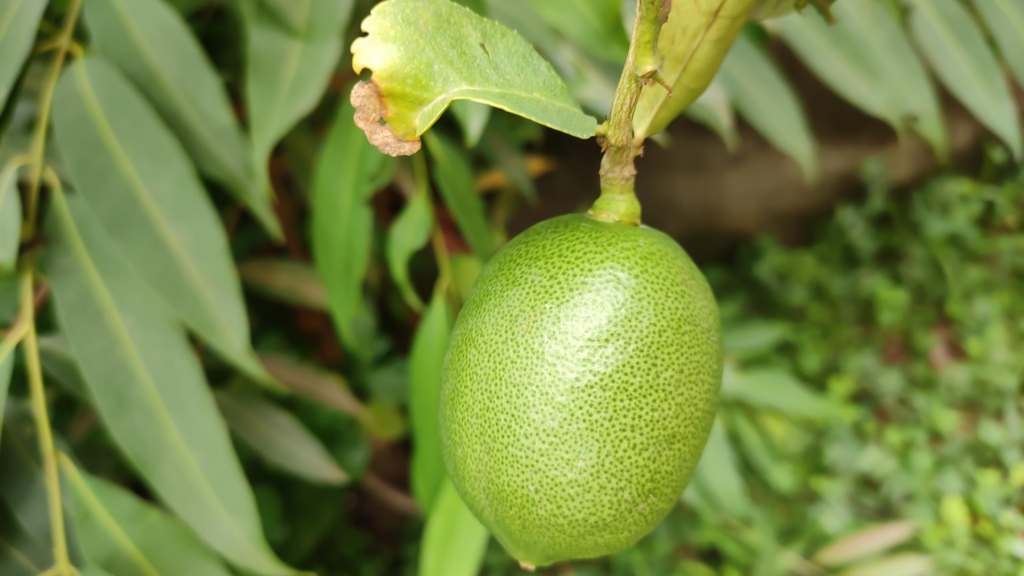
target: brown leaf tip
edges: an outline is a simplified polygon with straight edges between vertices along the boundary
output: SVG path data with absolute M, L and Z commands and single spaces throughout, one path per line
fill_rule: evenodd
M 350 100 L 355 110 L 354 118 L 355 124 L 365 132 L 370 143 L 384 153 L 394 157 L 399 156 L 408 156 L 420 151 L 421 143 L 419 139 L 408 141 L 402 139 L 394 133 L 388 125 L 380 122 L 386 116 L 387 110 L 383 95 L 377 84 L 371 80 L 358 82 L 352 89 Z

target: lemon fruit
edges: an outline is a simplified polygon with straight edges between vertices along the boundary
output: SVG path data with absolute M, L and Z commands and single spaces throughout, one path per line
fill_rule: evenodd
M 716 303 L 706 280 L 681 247 L 668 236 L 650 227 L 603 221 L 584 215 L 568 215 L 541 222 L 512 240 L 485 266 L 454 326 L 443 368 L 440 413 L 440 430 L 445 463 L 455 487 L 473 513 L 526 568 L 567 560 L 603 556 L 631 545 L 654 528 L 678 500 L 693 473 L 714 420 L 722 371 L 721 337 Z

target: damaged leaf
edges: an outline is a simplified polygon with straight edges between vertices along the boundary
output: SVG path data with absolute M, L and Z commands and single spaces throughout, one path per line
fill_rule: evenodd
M 394 156 L 414 154 L 420 147 L 419 138 L 454 100 L 472 100 L 506 110 L 557 130 L 582 138 L 594 136 L 597 121 L 583 112 L 555 71 L 518 33 L 448 0 L 389 0 L 376 6 L 362 24 L 362 30 L 369 35 L 358 39 L 352 44 L 353 68 L 357 74 L 368 68 L 373 73 L 371 81 L 359 83 L 352 93 L 351 101 L 356 110 L 356 122 L 367 134 L 369 140 L 383 152 Z

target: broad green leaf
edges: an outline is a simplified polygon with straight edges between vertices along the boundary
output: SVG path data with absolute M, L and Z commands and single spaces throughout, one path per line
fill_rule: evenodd
M 239 567 L 262 574 L 282 575 L 295 573 L 276 558 L 262 536 L 261 523 L 253 497 L 199 363 L 180 325 L 136 272 L 117 251 L 103 224 L 82 198 L 57 194 L 53 197 L 47 233 L 53 240 L 46 254 L 45 268 L 55 300 L 58 321 L 78 363 L 105 430 L 151 489 L 209 545 Z
M 731 152 L 735 152 L 738 148 L 740 139 L 736 124 L 735 114 L 727 94 L 719 81 L 715 80 L 708 87 L 693 103 L 684 110 L 683 114 L 689 118 L 709 128 L 721 137 L 727 148 Z
M 449 479 L 445 477 L 438 494 L 437 501 L 429 514 L 421 543 L 421 549 L 418 576 L 476 576 L 481 568 L 489 539 L 489 535 L 486 529 L 465 505 Z
M 932 558 L 926 555 L 918 553 L 905 553 L 884 558 L 854 567 L 842 572 L 838 576 L 930 576 L 935 573 L 936 564 Z
M 790 326 L 783 322 L 764 320 L 750 320 L 734 326 L 726 326 L 723 330 L 723 350 L 726 355 L 745 358 L 769 352 L 783 342 L 791 330 Z
M 291 304 L 315 310 L 328 310 L 327 292 L 316 273 L 308 264 L 284 258 L 247 260 L 239 265 L 239 273 L 244 284 L 252 289 L 269 297 Z
M 411 257 L 429 242 L 434 223 L 433 205 L 425 181 L 412 197 L 389 229 L 386 248 L 386 254 L 389 271 L 393 280 L 400 290 L 405 300 L 411 308 L 418 311 L 423 309 L 423 303 L 409 280 L 408 263 Z
M 663 85 L 652 83 L 643 88 L 633 121 L 636 136 L 642 139 L 660 132 L 702 94 L 715 77 L 729 48 L 736 40 L 754 4 L 754 0 L 693 0 L 674 3 L 658 40 L 658 56 L 661 60 L 661 75 L 672 88 L 671 94 Z
M 413 437 L 413 451 L 411 465 L 411 482 L 412 492 L 422 510 L 430 511 L 445 477 L 445 466 L 442 458 L 438 419 L 441 381 L 441 370 L 451 329 L 451 324 L 444 287 L 439 286 L 418 326 L 411 348 L 409 360 L 409 406 Z
M 619 65 L 625 61 L 629 46 L 629 39 L 624 28 L 620 10 L 623 0 L 565 0 L 561 1 L 539 0 L 526 0 L 529 5 L 549 24 L 593 56 Z
M 231 431 L 243 442 L 268 462 L 286 472 L 315 483 L 331 485 L 341 485 L 349 479 L 348 475 L 340 468 L 317 438 L 304 427 L 300 421 L 287 411 L 252 394 L 238 391 L 221 390 L 214 393 L 218 404 Z
M 989 129 L 1005 142 L 1017 159 L 1024 159 L 1024 147 L 1018 110 L 1007 79 L 981 31 L 968 11 L 957 0 L 913 0 L 909 23 L 911 31 L 919 47 L 941 81 L 951 93 Z
M 240 201 L 249 207 L 272 236 L 280 238 L 282 233 L 273 210 L 269 190 L 263 186 L 251 163 L 251 152 L 235 117 L 223 82 L 181 15 L 162 0 L 89 0 L 84 6 L 86 19 L 92 32 L 93 44 L 99 54 L 113 62 L 144 94 L 184 146 L 201 172 L 224 186 Z
M 831 26 L 816 12 L 809 10 L 783 18 L 777 23 L 781 34 L 788 44 L 820 79 L 840 95 L 868 114 L 887 122 L 901 134 L 913 129 L 929 142 L 941 159 L 948 156 L 948 140 L 937 94 L 925 69 L 898 22 L 877 0 L 862 0 L 851 2 L 839 2 L 832 8 L 837 22 Z
M 918 530 L 915 523 L 908 521 L 895 521 L 866 528 L 834 542 L 818 551 L 814 557 L 814 561 L 825 566 L 835 567 L 850 563 L 885 551 L 900 545 L 912 538 Z
M 0 174 L 0 275 L 10 274 L 15 271 L 20 241 L 22 214 L 21 202 L 17 182 L 17 167 L 9 164 Z
M 23 65 L 31 51 L 39 23 L 47 4 L 47 0 L 0 0 L 0 109 L 3 109 L 13 89 Z
M 359 83 L 353 93 L 353 101 L 359 111 L 356 120 L 376 146 L 391 155 L 410 155 L 419 149 L 419 137 L 434 123 L 453 100 L 468 99 L 500 108 L 581 138 L 593 136 L 597 121 L 582 112 L 565 85 L 548 63 L 519 34 L 448 0 L 389 0 L 374 7 L 370 15 L 362 24 L 362 30 L 369 34 L 352 43 L 353 67 L 357 74 L 368 68 L 373 72 L 372 81 Z M 377 123 L 382 118 L 387 121 L 386 127 Z
M 773 62 L 748 38 L 740 36 L 722 65 L 720 79 L 737 111 L 772 144 L 798 162 L 807 180 L 814 180 L 818 174 L 818 165 L 814 139 L 807 119 L 795 92 Z
M 230 572 L 213 551 L 207 548 L 181 520 L 140 499 L 124 488 L 79 471 L 64 454 L 59 454 L 59 460 L 62 476 L 69 488 L 71 504 L 83 555 L 89 564 L 107 570 L 120 576 L 230 576 Z
M 694 481 L 701 493 L 716 503 L 718 508 L 734 518 L 741 519 L 749 517 L 752 507 L 745 484 L 725 428 L 725 422 L 719 417 L 713 426 L 703 453 L 694 474 Z
M 451 110 L 462 128 L 464 139 L 465 148 L 473 148 L 479 143 L 491 114 L 492 107 L 470 100 L 456 100 L 451 103 Z
M 4 503 L 0 501 L 0 574 L 7 576 L 37 576 L 45 571 L 51 564 L 50 559 L 51 555 L 47 549 L 47 545 L 26 531 Z
M 340 56 L 342 35 L 352 10 L 354 0 L 293 0 L 289 3 L 298 27 L 290 29 L 279 22 L 278 16 L 268 9 L 265 2 L 254 0 L 243 0 L 239 3 L 245 24 L 247 40 L 246 97 L 256 165 L 266 181 L 267 162 L 276 143 L 303 117 L 310 112 L 321 99 Z M 278 0 L 273 4 L 283 6 L 285 2 Z
M 330 312 L 343 344 L 360 358 L 369 359 L 371 342 L 359 338 L 356 325 L 363 302 L 362 284 L 369 264 L 372 237 L 373 213 L 367 202 L 376 190 L 374 180 L 390 160 L 373 148 L 351 120 L 353 107 L 346 101 L 339 108 L 330 131 L 322 147 L 315 172 L 312 201 L 312 250 L 317 271 L 326 289 Z
M 249 342 L 249 328 L 240 285 L 223 228 L 214 208 L 184 151 L 135 88 L 112 66 L 98 59 L 84 58 L 67 67 L 56 89 L 53 116 L 57 142 L 76 190 L 84 197 L 127 260 L 188 327 L 226 359 L 257 381 L 271 386 L 271 381 L 259 364 Z
M 484 203 L 475 188 L 471 166 L 460 150 L 448 140 L 433 131 L 425 136 L 427 150 L 434 162 L 433 176 L 438 189 L 447 207 L 451 212 L 460 230 L 476 254 L 485 260 L 496 250 L 496 238 L 487 221 Z
M 286 26 L 292 31 L 301 34 L 306 18 L 306 12 L 308 9 L 308 3 L 304 1 L 286 0 L 256 0 L 264 5 L 280 22 Z
M 65 339 L 59 334 L 40 336 L 37 341 L 42 369 L 50 382 L 55 382 L 65 391 L 70 393 L 80 400 L 91 403 L 80 369 Z
M 1019 0 L 983 0 L 972 3 L 998 44 L 1000 51 L 1020 85 L 1024 86 L 1024 3 Z
M 810 390 L 790 373 L 784 370 L 771 368 L 745 370 L 727 369 L 723 378 L 722 395 L 723 399 L 737 400 L 756 407 L 773 409 L 790 416 L 818 420 L 824 420 L 836 417 L 838 408 L 822 396 Z
M 220 0 L 164 0 L 170 5 L 184 15 L 188 15 L 203 7 L 217 4 Z
M 94 566 L 87 566 L 79 570 L 79 576 L 113 576 L 108 572 L 101 568 Z

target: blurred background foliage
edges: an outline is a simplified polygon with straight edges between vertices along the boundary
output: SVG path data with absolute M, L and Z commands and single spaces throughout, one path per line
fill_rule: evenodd
M 452 321 L 488 255 L 555 205 L 585 207 L 594 196 L 596 145 L 578 150 L 535 124 L 473 103 L 458 101 L 425 139 L 424 152 L 398 161 L 379 154 L 352 123 L 348 46 L 374 2 L 367 0 L 0 0 L 0 319 L 6 344 L 23 326 L 26 301 L 37 314 L 38 348 L 63 487 L 56 510 L 40 452 L 40 406 L 31 358 L 0 344 L 0 575 L 33 576 L 71 563 L 90 576 L 265 574 L 390 575 L 456 576 L 514 574 L 520 570 L 467 512 L 443 475 L 435 421 L 440 366 Z M 722 179 L 764 141 L 790 158 L 767 156 L 779 173 L 796 166 L 807 183 L 790 184 L 805 196 L 827 192 L 796 234 L 756 234 L 767 227 L 721 227 L 683 245 L 698 256 L 721 305 L 727 358 L 720 415 L 695 478 L 676 510 L 648 538 L 613 557 L 552 567 L 546 574 L 666 576 L 891 576 L 1024 574 L 1024 462 L 1020 399 L 1024 256 L 1024 200 L 1019 85 L 1024 79 L 1024 5 L 1020 0 L 840 0 L 832 9 L 835 25 L 811 10 L 747 26 L 710 88 L 671 129 L 648 144 L 652 157 L 684 154 L 693 121 L 718 134 Z M 583 107 L 598 118 L 606 115 L 628 42 L 631 1 L 465 0 L 464 4 L 519 31 L 558 71 Z M 846 101 L 838 114 L 854 123 L 885 122 L 905 149 L 925 141 L 932 161 L 901 172 L 881 145 L 858 157 L 844 187 L 829 185 L 831 162 L 814 135 L 831 129 L 812 118 L 809 97 Z M 640 200 L 717 194 L 692 188 L 685 174 L 645 186 L 644 167 L 641 159 Z M 41 237 L 18 229 L 42 180 L 46 224 Z M 810 92 L 788 80 L 809 71 L 821 82 Z M 42 272 L 27 286 L 15 271 L 35 264 Z M 965 119 L 978 136 L 959 143 L 954 136 Z M 56 544 L 54 526 L 65 519 L 67 551 Z M 649 211 L 658 224 L 683 218 L 669 211 Z M 574 182 L 568 196 L 552 183 Z

